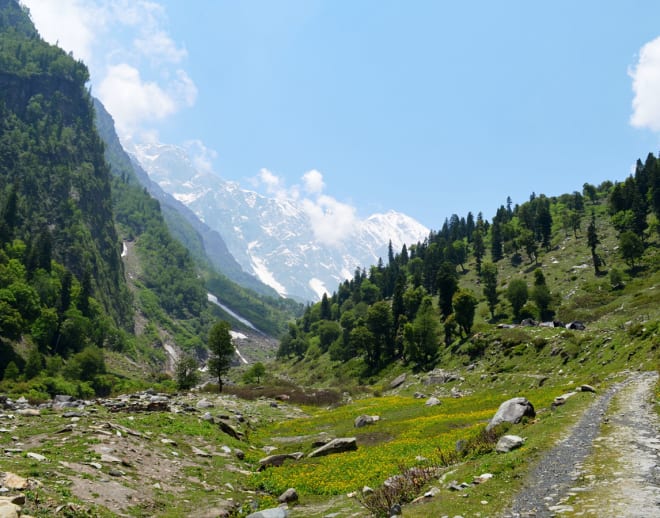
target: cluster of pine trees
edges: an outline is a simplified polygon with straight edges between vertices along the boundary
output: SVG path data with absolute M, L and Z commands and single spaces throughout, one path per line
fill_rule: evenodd
M 414 365 L 425 366 L 432 364 L 442 343 L 449 345 L 456 339 L 470 335 L 479 301 L 486 301 L 493 322 L 504 318 L 516 321 L 526 317 L 544 320 L 553 318 L 555 302 L 542 271 L 534 268 L 542 254 L 551 249 L 553 234 L 563 231 L 580 239 L 591 250 L 595 273 L 600 274 L 603 263 L 593 208 L 605 198 L 609 212 L 608 222 L 618 231 L 620 256 L 629 263 L 632 274 L 645 249 L 645 233 L 658 232 L 660 216 L 660 161 L 650 153 L 645 163 L 638 161 L 635 173 L 622 183 L 605 182 L 597 187 L 586 183 L 582 191 L 551 198 L 533 194 L 527 202 L 514 206 L 510 198 L 497 211 L 491 222 L 486 221 L 480 212 L 476 218 L 470 212 L 464 219 L 452 214 L 438 232 L 431 232 L 427 239 L 395 254 L 390 244 L 387 266 L 382 261 L 368 270 L 358 269 L 353 278 L 342 283 L 331 296 L 324 295 L 321 302 L 307 307 L 303 316 L 289 326 L 278 351 L 279 358 L 301 358 L 306 355 L 327 353 L 332 360 L 343 361 L 360 356 L 370 371 L 378 370 L 392 361 L 401 359 Z M 510 279 L 504 290 L 500 289 L 499 264 L 505 257 L 515 266 L 527 262 L 535 275 L 531 288 L 523 278 Z M 481 293 L 474 293 L 459 285 L 468 260 L 474 265 Z M 587 233 L 580 230 L 588 220 Z

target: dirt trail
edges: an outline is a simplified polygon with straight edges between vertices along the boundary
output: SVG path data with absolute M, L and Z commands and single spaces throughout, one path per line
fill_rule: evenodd
M 658 373 L 632 373 L 627 380 L 612 387 L 589 408 L 567 438 L 546 455 L 533 471 L 525 488 L 520 492 L 506 516 L 518 518 L 529 517 L 578 516 L 613 517 L 660 517 L 660 441 L 658 434 L 660 423 L 652 404 Z

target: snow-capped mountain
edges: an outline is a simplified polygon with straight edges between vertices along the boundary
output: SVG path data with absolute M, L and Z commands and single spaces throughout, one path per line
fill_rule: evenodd
M 221 235 L 231 253 L 246 272 L 251 273 L 282 295 L 305 300 L 319 300 L 324 292 L 332 293 L 342 281 L 353 276 L 356 268 L 376 264 L 379 258 L 386 260 L 389 240 L 397 254 L 404 244 L 414 244 L 428 236 L 429 229 L 408 216 L 392 211 L 382 214 L 375 214 L 364 220 L 358 220 L 346 234 L 331 244 L 324 243 L 315 233 L 309 213 L 300 200 L 269 197 L 242 188 L 235 182 L 226 181 L 214 174 L 198 171 L 184 149 L 173 145 L 149 144 L 134 147 L 131 151 L 153 181 L 195 213 L 197 217 Z

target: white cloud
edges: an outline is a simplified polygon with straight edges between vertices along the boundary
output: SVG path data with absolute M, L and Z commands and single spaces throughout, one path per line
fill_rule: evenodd
M 308 199 L 303 199 L 303 207 L 310 219 L 315 237 L 321 242 L 328 245 L 338 245 L 353 232 L 357 220 L 356 215 L 356 209 L 350 205 L 340 202 L 332 197 L 325 195 L 321 195 L 314 200 Z
M 264 185 L 268 193 L 279 199 L 297 200 L 309 218 L 315 238 L 323 244 L 335 246 L 340 244 L 343 240 L 351 235 L 357 222 L 356 209 L 352 206 L 339 201 L 332 197 L 321 193 L 325 187 L 322 173 L 316 170 L 311 170 L 304 174 L 302 178 L 304 190 L 309 196 L 300 199 L 300 186 L 286 187 L 284 179 L 265 168 L 260 170 L 256 181 L 257 185 Z
M 163 30 L 157 30 L 152 33 L 148 33 L 141 37 L 134 40 L 135 47 L 145 56 L 156 62 L 179 63 L 187 57 L 187 51 L 182 48 L 178 48 L 172 39 Z
M 146 82 L 142 80 L 139 70 L 127 64 L 120 64 L 109 67 L 106 75 L 100 84 L 98 90 L 99 96 L 108 110 L 113 116 L 120 132 L 124 133 L 134 131 L 145 121 L 150 122 L 161 120 L 175 112 L 177 107 L 174 99 L 157 84 L 153 82 Z
M 258 174 L 258 179 L 261 183 L 265 184 L 268 192 L 272 194 L 274 192 L 280 189 L 280 186 L 282 182 L 282 179 L 267 169 L 262 167 Z
M 196 86 L 192 80 L 184 70 L 180 69 L 176 71 L 176 79 L 172 84 L 173 89 L 179 102 L 187 106 L 193 106 L 196 100 L 198 91 Z
M 23 0 L 24 4 L 29 8 L 33 22 L 43 38 L 52 44 L 56 43 L 66 51 L 71 51 L 77 59 L 81 59 L 88 64 L 91 60 L 96 33 L 104 24 L 106 16 L 103 10 L 96 5 L 87 5 L 78 0 L 59 0 L 55 2 L 51 0 Z
M 319 171 L 315 170 L 310 170 L 302 176 L 303 180 L 306 191 L 311 194 L 320 194 L 323 190 L 325 186 L 322 175 Z
M 157 2 L 149 0 L 22 0 L 30 10 L 37 29 L 46 40 L 61 47 L 86 63 L 90 69 L 94 95 L 98 96 L 114 118 L 122 140 L 141 135 L 155 134 L 153 124 L 187 107 L 193 106 L 197 98 L 197 87 L 182 66 L 187 56 L 187 50 L 173 40 L 168 32 L 165 8 Z
M 644 45 L 640 51 L 639 60 L 634 69 L 629 70 L 629 74 L 633 80 L 632 87 L 635 95 L 632 103 L 633 111 L 629 122 L 634 126 L 641 128 L 648 128 L 654 131 L 660 131 L 660 86 L 660 36 Z
M 213 173 L 213 162 L 218 156 L 216 151 L 205 146 L 205 144 L 200 140 L 191 140 L 184 143 L 184 146 L 194 165 L 197 170 L 206 173 Z

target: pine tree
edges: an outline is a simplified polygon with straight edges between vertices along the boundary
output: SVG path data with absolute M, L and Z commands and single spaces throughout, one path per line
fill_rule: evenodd
M 210 373 L 218 379 L 218 391 L 221 392 L 223 387 L 222 376 L 229 370 L 235 351 L 230 332 L 230 324 L 225 321 L 219 321 L 214 324 L 209 333 L 208 343 L 209 355 L 208 365 Z
M 495 309 L 499 301 L 499 295 L 497 291 L 497 277 L 498 273 L 496 265 L 492 263 L 486 263 L 482 269 L 482 275 L 481 277 L 483 285 L 483 292 L 486 299 L 492 319 L 495 317 Z
M 454 314 L 457 323 L 466 336 L 470 334 L 472 326 L 474 321 L 475 311 L 477 304 L 477 300 L 471 292 L 467 290 L 460 290 L 454 294 L 453 299 Z
M 437 275 L 437 281 L 439 297 L 438 301 L 442 315 L 446 318 L 453 312 L 452 304 L 452 299 L 458 287 L 458 279 L 454 265 L 448 262 L 443 262 Z
M 597 234 L 595 220 L 595 213 L 592 211 L 590 223 L 587 230 L 587 242 L 590 249 L 591 250 L 592 260 L 594 267 L 595 274 L 596 276 L 600 275 L 599 267 L 601 264 L 601 260 L 599 256 L 596 251 L 596 246 L 600 243 L 599 238 Z
M 507 289 L 506 296 L 511 304 L 514 314 L 514 319 L 518 320 L 520 315 L 520 311 L 527 301 L 528 299 L 528 290 L 526 282 L 522 279 L 514 279 L 510 281 Z
M 327 293 L 324 293 L 322 297 L 320 308 L 320 320 L 331 320 L 332 317 L 330 303 L 327 296 Z
M 472 236 L 472 241 L 473 253 L 475 258 L 477 274 L 481 277 L 482 269 L 482 262 L 485 252 L 485 246 L 482 231 L 480 226 L 477 226 Z
M 491 226 L 491 257 L 493 262 L 496 262 L 502 259 L 502 237 L 500 223 L 493 221 L 493 224 Z

